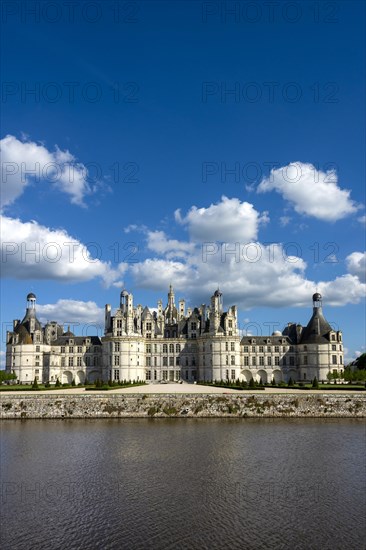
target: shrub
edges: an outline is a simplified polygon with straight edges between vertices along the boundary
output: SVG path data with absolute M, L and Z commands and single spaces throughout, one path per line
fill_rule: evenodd
M 250 388 L 254 388 L 256 384 L 255 383 L 254 378 L 251 378 L 250 383 L 249 381 L 249 386 Z
M 319 389 L 319 384 L 317 378 L 318 377 L 314 377 L 312 384 L 312 388 Z
M 294 382 L 292 378 L 291 376 L 288 382 L 288 387 L 292 387 L 294 386 Z
M 71 384 L 71 386 L 75 387 L 76 385 L 75 380 L 73 377 Z
M 276 384 L 274 377 L 273 376 L 271 383 L 272 386 L 275 386 Z
M 55 387 L 60 387 L 61 385 L 58 377 L 56 380 Z
M 35 377 L 32 385 L 32 389 L 37 390 L 39 390 L 38 381 L 37 382 L 37 377 Z

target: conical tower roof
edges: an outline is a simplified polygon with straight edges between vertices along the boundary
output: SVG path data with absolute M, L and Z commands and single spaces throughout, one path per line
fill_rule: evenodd
M 301 337 L 300 344 L 314 344 L 329 343 L 329 333 L 332 329 L 328 322 L 325 318 L 322 311 L 322 307 L 313 307 L 313 314 L 308 324 L 302 333 Z

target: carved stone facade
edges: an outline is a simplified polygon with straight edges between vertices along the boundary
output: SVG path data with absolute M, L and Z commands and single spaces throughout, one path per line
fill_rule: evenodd
M 172 286 L 170 286 L 166 308 L 160 299 L 155 309 L 133 304 L 133 295 L 125 290 L 121 292 L 119 306 L 113 315 L 110 304 L 105 305 L 105 334 L 103 338 L 95 336 L 84 337 L 76 336 L 69 331 L 63 333 L 62 327 L 55 322 L 51 322 L 42 327 L 36 316 L 36 299 L 33 293 L 27 296 L 27 311 L 22 322 L 16 320 L 12 331 L 7 334 L 6 367 L 8 371 L 14 371 L 20 383 L 31 383 L 35 377 L 41 382 L 79 383 L 100 379 L 148 381 L 242 380 L 249 381 L 253 378 L 264 383 L 287 381 L 291 378 L 295 381 L 311 381 L 314 377 L 325 381 L 329 372 L 343 370 L 343 351 L 342 332 L 333 330 L 323 316 L 320 293 L 313 296 L 313 314 L 307 326 L 289 324 L 282 333 L 278 331 L 267 337 L 239 336 L 238 317 L 236 305 L 224 312 L 222 294 L 218 289 L 211 298 L 210 306 L 202 305 L 194 309 L 186 308 L 184 300 L 179 300 L 177 308 Z

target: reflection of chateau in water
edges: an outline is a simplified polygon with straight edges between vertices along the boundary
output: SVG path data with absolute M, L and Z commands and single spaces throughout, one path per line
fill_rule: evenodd
M 223 311 L 222 293 L 217 289 L 211 298 L 210 306 L 203 305 L 195 309 L 185 308 L 185 300 L 179 300 L 177 308 L 172 286 L 170 286 L 167 305 L 164 309 L 160 299 L 155 309 L 133 305 L 133 295 L 125 290 L 120 294 L 120 306 L 112 317 L 110 304 L 105 306 L 105 336 L 101 339 L 96 336 L 76 336 L 70 331 L 65 332 L 57 322 L 49 322 L 43 327 L 36 317 L 36 296 L 32 293 L 28 294 L 26 314 L 22 322 L 15 320 L 13 330 L 7 334 L 6 370 L 15 372 L 20 383 L 31 383 L 36 377 L 39 381 L 55 383 L 57 378 L 63 383 L 83 383 L 87 377 L 90 382 L 97 378 L 118 380 L 177 381 L 236 379 L 248 381 L 252 378 L 266 382 L 285 380 L 310 381 L 316 376 L 319 380 L 326 380 L 327 374 L 334 369 L 343 369 L 343 352 L 342 333 L 331 329 L 322 312 L 322 296 L 317 293 L 313 295 L 313 314 L 306 328 L 290 322 L 283 332 L 277 331 L 267 337 L 239 336 L 236 305 Z

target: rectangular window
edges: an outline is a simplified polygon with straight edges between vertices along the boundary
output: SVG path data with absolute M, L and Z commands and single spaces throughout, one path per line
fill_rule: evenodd
M 74 351 L 74 350 L 73 346 L 70 346 L 69 349 L 69 353 L 73 353 Z
M 234 380 L 235 380 L 235 369 L 232 369 L 231 372 L 231 379 Z
M 231 342 L 231 351 L 235 351 L 235 342 Z
M 167 344 L 163 344 L 163 353 L 167 353 L 168 351 L 168 349 Z
M 35 369 L 35 374 L 39 374 L 39 369 Z
M 36 347 L 36 353 L 39 352 L 40 352 L 40 347 L 38 344 Z
M 74 357 L 69 357 L 68 365 L 71 366 L 73 366 L 74 365 L 73 358 Z
M 174 353 L 174 344 L 169 344 L 169 353 Z
M 174 366 L 174 358 L 175 357 L 171 356 L 169 358 L 169 366 Z
M 61 346 L 61 353 L 65 353 L 65 348 L 66 350 L 65 346 Z
M 337 357 L 336 355 L 332 355 L 332 364 L 334 364 L 332 365 L 337 364 Z
M 157 358 L 155 355 L 154 360 L 154 366 L 157 366 Z
M 82 366 L 82 357 L 77 357 L 77 366 Z
M 65 367 L 65 357 L 62 357 L 61 360 L 61 367 Z
M 231 365 L 235 365 L 235 356 L 231 356 Z
M 180 358 L 178 357 L 176 357 L 176 366 L 179 366 L 180 364 Z
M 114 345 L 114 351 L 116 352 L 120 352 L 120 342 L 115 342 Z
M 279 364 L 279 356 L 275 356 L 274 360 L 275 358 L 275 365 L 278 366 Z
M 244 366 L 249 366 L 249 358 L 248 356 L 244 356 Z
M 308 360 L 307 356 L 304 356 L 304 365 L 307 365 L 308 364 Z
M 270 366 L 271 366 L 272 362 L 272 359 L 269 355 L 267 358 L 267 365 Z
M 152 329 L 152 324 L 151 322 L 147 322 L 146 325 L 146 329 L 147 331 L 151 331 Z
M 120 357 L 117 355 L 115 355 L 114 358 L 114 364 L 115 366 L 119 366 L 120 364 Z
M 192 322 L 191 325 L 191 331 L 193 331 L 197 329 L 197 324 L 196 322 Z
M 149 366 L 150 368 L 151 364 L 151 357 L 146 357 L 146 366 Z
M 256 357 L 252 357 L 252 366 L 256 366 Z
M 151 380 L 151 372 L 152 371 L 148 370 L 146 372 L 146 380 Z
M 249 352 L 249 347 L 248 346 L 244 346 L 244 352 L 247 353 Z
M 264 356 L 260 356 L 259 359 L 259 364 L 260 366 L 264 366 Z
M 229 356 L 226 355 L 225 360 L 226 358 L 226 365 L 229 365 Z
M 117 381 L 120 379 L 120 374 L 118 369 L 115 369 L 114 372 L 114 380 Z
M 256 351 L 256 347 L 254 346 L 252 346 L 252 352 L 255 352 Z
M 157 344 L 154 344 L 154 353 L 157 353 L 158 352 L 158 348 Z
M 225 351 L 228 351 L 229 349 L 229 343 L 227 342 L 225 342 Z
M 154 370 L 154 380 L 157 380 L 157 370 Z
M 168 359 L 165 355 L 163 358 L 163 366 L 167 366 L 168 364 L 167 359 Z
M 339 358 L 339 363 L 342 364 L 343 364 L 343 359 L 341 355 Z
M 77 353 L 82 353 L 82 346 L 77 346 Z
M 226 369 L 226 379 L 229 380 L 229 371 L 230 370 Z
M 122 319 L 117 319 L 117 327 L 118 329 L 122 329 Z
M 275 347 L 275 352 L 278 353 L 279 353 L 280 349 L 278 345 L 276 346 Z
M 332 344 L 332 351 L 336 351 L 336 345 L 334 344 Z
M 167 380 L 168 376 L 168 372 L 167 370 L 163 370 L 162 372 L 163 378 L 163 380 Z
M 264 346 L 259 346 L 259 351 L 260 353 L 264 353 Z
M 146 353 L 151 353 L 152 345 L 150 344 L 146 344 Z

